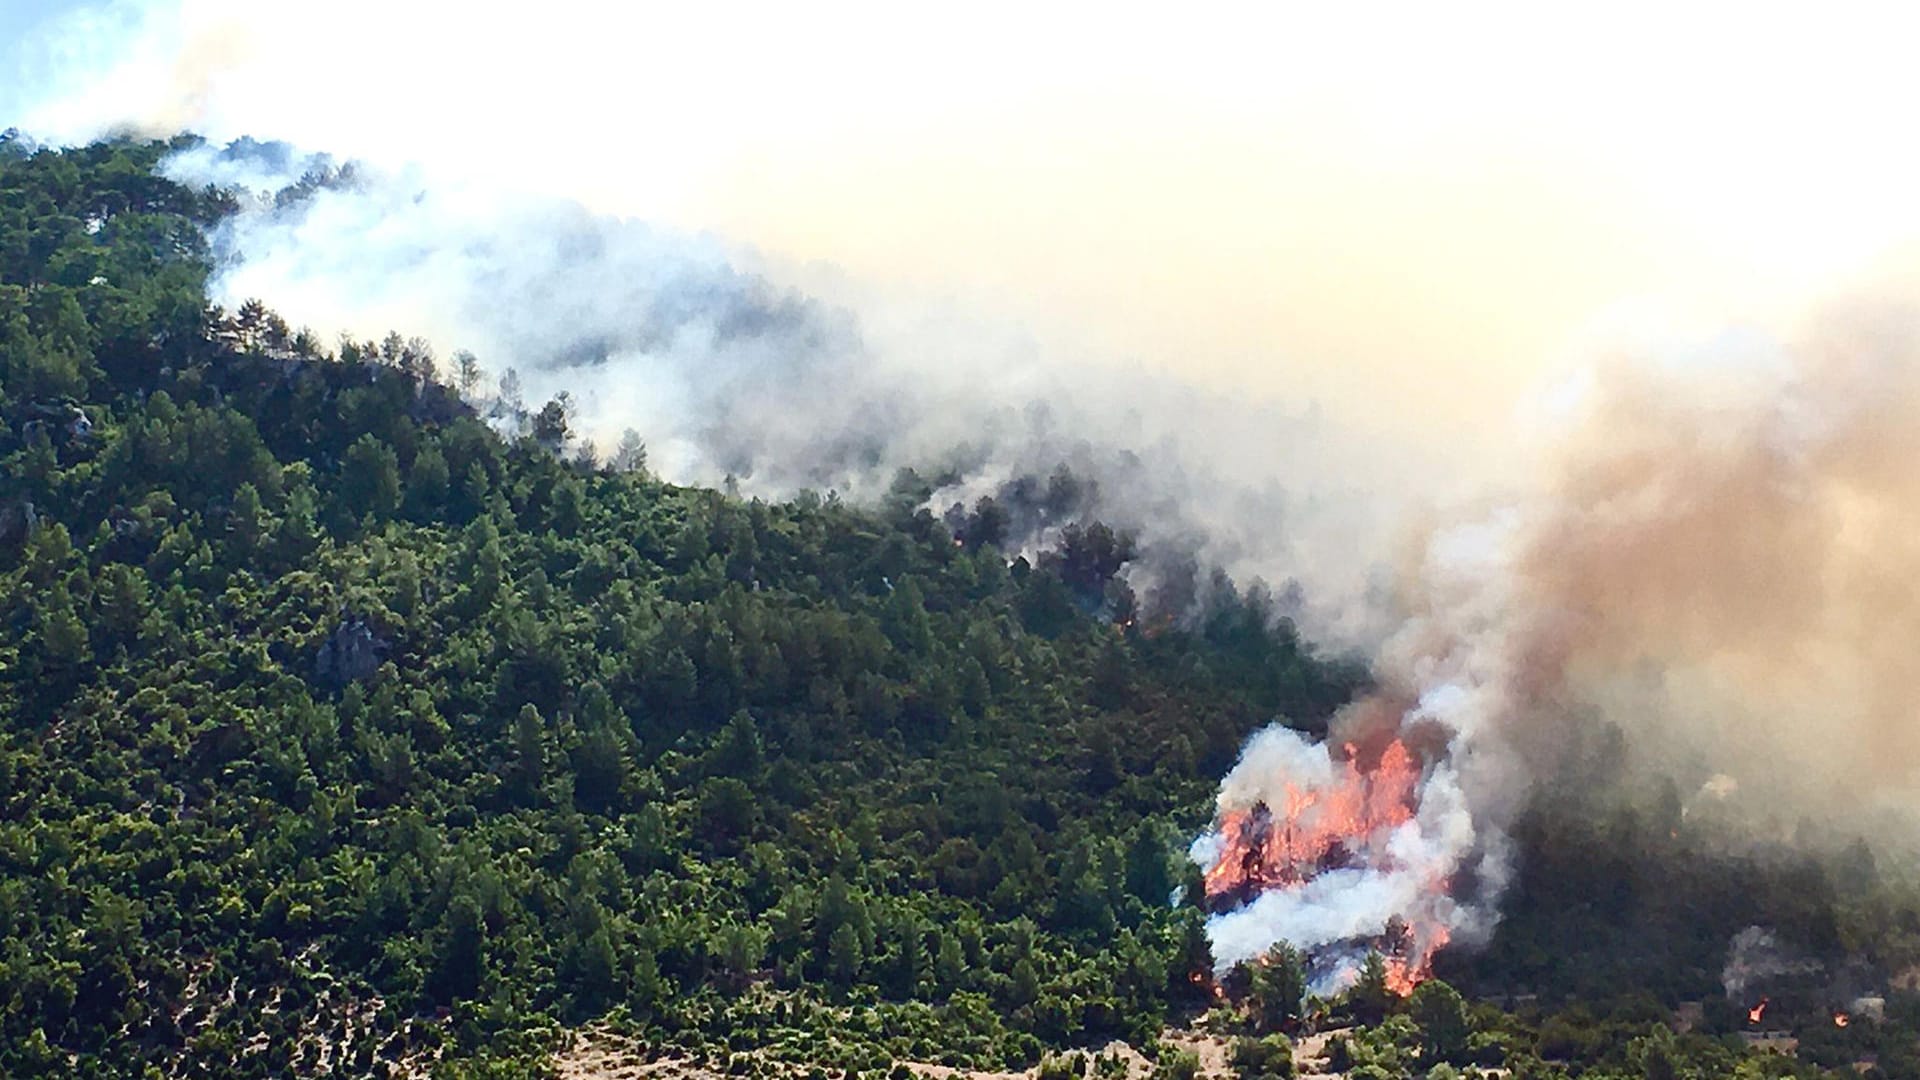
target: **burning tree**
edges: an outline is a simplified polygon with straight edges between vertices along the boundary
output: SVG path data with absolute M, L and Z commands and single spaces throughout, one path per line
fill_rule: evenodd
M 1354 744 L 1344 745 L 1333 784 L 1315 783 L 1312 778 L 1282 780 L 1284 799 L 1278 809 L 1261 800 L 1249 808 L 1228 810 L 1222 813 L 1217 829 L 1222 839 L 1222 849 L 1204 877 L 1209 900 L 1217 906 L 1246 901 L 1269 889 L 1294 887 L 1326 871 L 1354 865 L 1372 839 L 1409 821 L 1413 815 L 1415 787 L 1420 771 L 1404 744 L 1395 739 L 1369 763 L 1363 763 Z
M 1415 727 L 1339 743 L 1313 742 L 1279 726 L 1255 736 L 1220 791 L 1214 828 L 1194 843 L 1193 857 L 1200 866 L 1216 960 L 1223 968 L 1263 955 L 1277 941 L 1301 948 L 1309 984 L 1323 993 L 1355 983 L 1369 954 L 1378 955 L 1385 988 L 1402 997 L 1427 977 L 1434 952 L 1449 941 L 1462 915 L 1449 890 L 1474 841 L 1471 821 L 1446 758 L 1448 745 Z

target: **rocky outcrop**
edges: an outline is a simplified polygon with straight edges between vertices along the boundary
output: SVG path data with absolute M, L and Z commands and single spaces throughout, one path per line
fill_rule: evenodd
M 36 431 L 44 431 L 55 446 L 83 444 L 91 440 L 93 426 L 90 416 L 78 403 L 68 399 L 33 402 L 24 408 L 24 430 L 30 435 Z
M 314 677 L 316 681 L 337 689 L 373 676 L 390 651 L 391 643 L 379 634 L 374 625 L 367 618 L 344 612 L 340 621 L 318 648 L 314 663 Z
M 29 539 L 39 519 L 35 506 L 30 500 L 22 500 L 0 507 L 0 548 L 18 547 Z

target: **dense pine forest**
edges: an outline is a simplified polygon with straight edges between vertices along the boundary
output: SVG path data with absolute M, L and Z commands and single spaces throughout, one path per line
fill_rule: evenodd
M 1099 521 L 1060 521 L 1057 546 L 1029 558 L 1003 548 L 1005 510 L 989 499 L 950 515 L 925 505 L 940 478 L 904 472 L 874 506 L 813 492 L 779 503 L 666 484 L 645 469 L 644 431 L 599 455 L 572 434 L 566 398 L 531 406 L 481 388 L 513 358 L 438 357 L 417 338 L 325 342 L 254 303 L 230 312 L 208 303 L 209 230 L 234 196 L 179 187 L 154 171 L 174 144 L 116 141 L 58 153 L 0 140 L 0 820 L 0 1073 L 11 1076 L 542 1076 L 570 1033 L 590 1024 L 719 1073 L 901 1079 L 911 1061 L 1062 1077 L 1117 1068 L 1113 1057 L 1064 1055 L 1123 1039 L 1180 1080 L 1199 1067 L 1166 1033 L 1201 1029 L 1235 1039 L 1231 1067 L 1245 1077 L 1293 1075 L 1292 1038 L 1339 1026 L 1324 1063 L 1359 1078 L 1507 1068 L 1516 1076 L 1810 1076 L 1867 1062 L 1883 1076 L 1920 1076 L 1920 998 L 1893 986 L 1920 958 L 1920 903 L 1859 843 L 1812 855 L 1733 847 L 1626 769 L 1619 745 L 1597 731 L 1575 782 L 1539 794 L 1518 833 L 1523 849 L 1506 919 L 1486 948 L 1444 953 L 1439 976 L 1402 1001 L 1371 978 L 1333 1000 L 1306 999 L 1287 953 L 1216 983 L 1185 843 L 1208 821 L 1215 785 L 1249 734 L 1276 719 L 1316 732 L 1364 681 L 1364 667 L 1314 656 L 1257 586 L 1212 580 L 1194 611 L 1144 613 L 1120 580 L 1129 541 Z M 1757 925 L 1806 958 L 1767 1023 L 1800 1039 L 1789 1055 L 1748 1046 L 1758 1022 L 1722 990 L 1730 940 Z M 1845 973 L 1886 1000 L 1884 1016 L 1833 1023 L 1830 986 Z M 1030 485 L 1039 512 L 1073 505 L 1064 470 Z

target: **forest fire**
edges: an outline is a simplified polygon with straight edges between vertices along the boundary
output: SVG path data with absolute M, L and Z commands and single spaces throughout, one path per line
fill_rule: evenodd
M 1243 900 L 1269 889 L 1295 886 L 1321 872 L 1348 864 L 1355 852 L 1413 817 L 1413 793 L 1421 772 L 1403 742 L 1395 738 L 1368 769 L 1363 767 L 1353 743 L 1342 747 L 1341 775 L 1330 788 L 1286 781 L 1284 802 L 1276 808 L 1260 802 L 1251 808 L 1223 813 L 1218 828 L 1225 842 L 1215 863 L 1204 874 L 1208 900 Z
M 1839 1028 L 1843 1028 L 1848 1027 L 1851 1021 L 1849 1014 L 1843 1011 L 1836 1011 L 1832 1017 L 1834 1025 Z
M 1437 914 L 1447 906 L 1447 875 L 1422 868 L 1408 834 L 1416 834 L 1424 767 L 1416 751 L 1397 735 L 1369 749 L 1353 741 L 1331 746 L 1299 742 L 1296 735 L 1255 799 L 1233 806 L 1225 794 L 1203 856 L 1197 847 L 1208 909 L 1226 916 L 1291 898 L 1309 904 L 1307 893 L 1389 879 L 1418 897 L 1372 928 L 1359 927 L 1331 936 L 1309 934 L 1289 939 L 1308 953 L 1309 964 L 1332 969 L 1332 982 L 1345 982 L 1357 971 L 1357 959 L 1374 950 L 1385 960 L 1387 988 L 1403 996 L 1428 977 L 1433 953 L 1450 939 L 1450 931 Z
M 1762 998 L 1757 1004 L 1747 1011 L 1749 1024 L 1760 1024 L 1769 1004 L 1769 999 Z
M 1401 997 L 1409 996 L 1418 985 L 1430 977 L 1433 955 L 1448 942 L 1451 933 L 1444 927 L 1437 924 L 1426 928 L 1419 938 L 1409 932 L 1397 950 L 1383 954 L 1387 968 L 1386 986 L 1390 991 Z
M 1217 1001 L 1225 999 L 1226 994 L 1224 988 L 1209 974 L 1199 971 L 1189 973 L 1189 980 L 1191 984 L 1206 991 L 1210 997 Z

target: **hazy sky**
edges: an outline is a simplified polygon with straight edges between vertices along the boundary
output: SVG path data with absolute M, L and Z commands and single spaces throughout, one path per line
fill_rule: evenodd
M 1879 261 L 1895 259 L 1920 226 L 1920 148 L 1907 134 L 1920 71 L 1908 58 L 1914 19 L 1889 7 L 1612 4 L 1579 12 L 1556 5 L 1204 5 L 1129 15 L 1109 5 L 590 4 L 569 0 L 503 10 L 379 0 L 293 5 L 216 0 L 79 5 L 64 31 L 21 46 L 29 56 L 60 55 L 18 118 L 43 134 L 78 139 L 115 120 L 264 137 L 575 197 L 599 209 L 718 233 L 806 276 L 811 266 L 850 288 L 914 291 L 1021 320 L 1049 347 L 1134 360 L 1257 393 L 1316 400 L 1350 422 L 1454 443 L 1501 442 L 1506 422 L 1551 373 L 1597 348 L 1712 340 L 1715 326 L 1769 325 Z M 6 19 L 51 5 L 9 3 Z
M 9 0 L 0 6 L 0 69 L 10 76 L 0 82 L 0 128 L 20 122 L 29 103 L 37 97 L 39 88 L 33 85 L 23 65 L 26 59 L 23 43 L 34 37 L 47 19 L 72 6 L 59 0 Z

